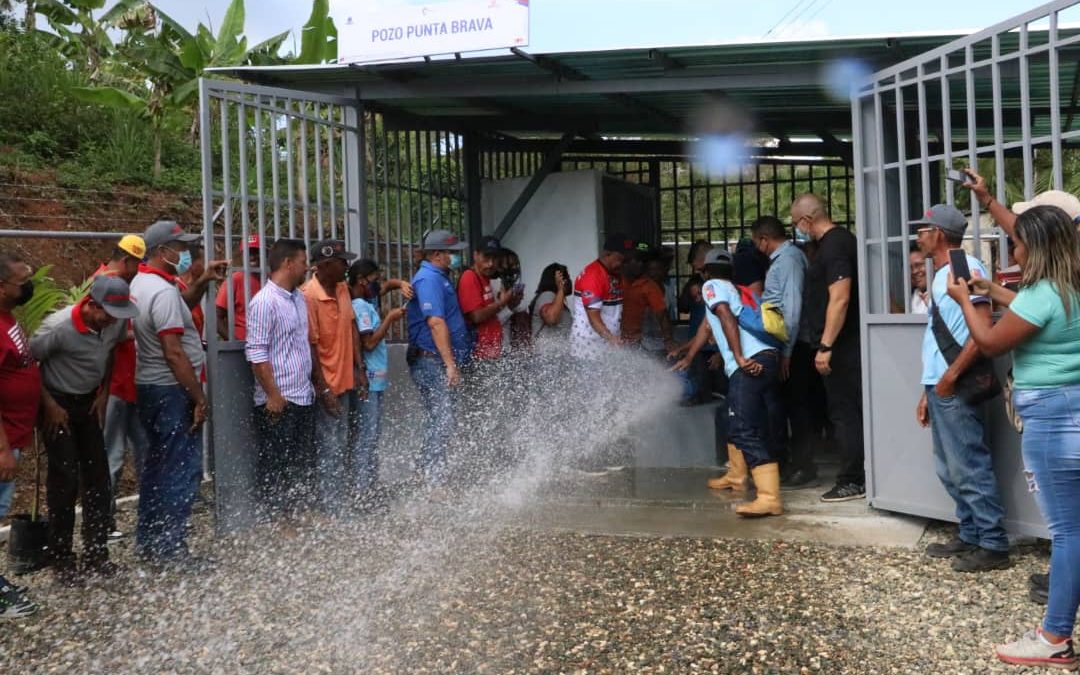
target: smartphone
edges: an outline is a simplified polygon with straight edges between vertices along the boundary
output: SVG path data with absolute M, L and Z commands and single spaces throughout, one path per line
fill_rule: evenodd
M 513 287 L 513 291 L 516 295 L 524 292 L 525 286 L 523 282 L 517 282 Z
M 952 169 L 948 169 L 946 173 L 946 179 L 958 183 L 965 183 L 971 180 L 969 175 L 960 170 Z
M 968 263 L 965 249 L 950 249 L 949 252 L 950 265 L 952 274 L 955 279 L 963 279 L 969 282 L 971 281 L 971 274 Z

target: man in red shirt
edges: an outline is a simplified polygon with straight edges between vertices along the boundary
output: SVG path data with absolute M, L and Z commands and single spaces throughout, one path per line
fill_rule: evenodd
M 32 269 L 15 254 L 0 252 L 0 518 L 7 514 L 13 495 L 17 461 L 21 450 L 30 447 L 40 399 L 41 377 L 38 365 L 32 357 L 27 337 L 12 315 L 12 309 L 28 302 L 33 294 Z M 0 619 L 20 618 L 34 613 L 38 607 L 21 592 L 0 575 Z
M 577 359 L 600 360 L 609 348 L 621 346 L 621 322 L 623 298 L 623 291 L 619 274 L 624 263 L 635 249 L 637 243 L 619 233 L 606 236 L 600 257 L 584 268 L 574 282 L 573 321 L 571 333 L 571 355 Z
M 496 298 L 491 287 L 491 280 L 498 275 L 497 260 L 503 249 L 499 240 L 494 237 L 485 237 L 474 253 L 472 267 L 462 273 L 458 286 L 458 302 L 469 326 L 475 332 L 475 343 L 472 354 L 473 361 L 497 360 L 502 354 L 503 338 L 502 324 L 497 316 L 503 308 L 521 303 L 521 294 L 511 289 L 503 289 Z
M 230 284 L 232 288 L 232 302 L 234 321 L 234 340 L 246 340 L 246 309 L 248 301 L 261 289 L 261 264 L 260 255 L 261 243 L 258 235 L 249 235 L 245 248 L 248 260 L 250 295 L 245 297 L 245 279 L 243 270 L 234 271 L 230 276 Z M 229 306 L 228 295 L 228 285 L 220 284 L 216 298 L 217 329 L 221 339 L 228 339 L 228 310 Z

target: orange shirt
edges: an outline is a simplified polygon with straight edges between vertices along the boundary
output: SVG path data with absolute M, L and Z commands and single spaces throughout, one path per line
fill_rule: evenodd
M 335 298 L 328 295 L 314 275 L 301 289 L 306 299 L 308 309 L 309 341 L 317 346 L 317 355 L 328 386 L 336 397 L 354 387 L 353 328 L 355 318 L 347 285 L 343 281 L 337 285 Z
M 628 342 L 637 343 L 641 341 L 643 324 L 646 310 L 649 309 L 659 315 L 666 312 L 666 303 L 663 290 L 655 281 L 643 275 L 633 280 L 624 277 L 622 281 L 623 291 L 623 304 L 621 330 L 621 337 Z

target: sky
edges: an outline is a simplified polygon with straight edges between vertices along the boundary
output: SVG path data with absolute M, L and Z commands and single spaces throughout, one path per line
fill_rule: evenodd
M 539 53 L 633 47 L 691 45 L 760 39 L 773 29 L 772 38 L 811 38 L 916 32 L 945 32 L 980 29 L 1042 4 L 1034 0 L 981 0 L 975 3 L 932 0 L 873 1 L 859 0 L 531 0 L 530 41 L 527 51 Z M 311 9 L 307 0 L 246 0 L 246 31 L 251 45 L 287 29 L 293 29 L 296 41 Z M 230 0 L 156 0 L 157 5 L 186 26 L 193 27 L 200 22 L 212 24 L 215 32 Z M 419 0 L 331 0 L 332 13 L 351 4 L 401 2 L 422 4 Z

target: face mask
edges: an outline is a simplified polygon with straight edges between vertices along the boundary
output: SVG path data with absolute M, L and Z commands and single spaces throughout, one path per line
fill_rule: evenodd
M 807 233 L 797 228 L 796 227 L 795 234 L 795 241 L 799 243 L 807 243 L 811 241 L 811 236 Z
M 460 253 L 452 253 L 450 256 L 450 269 L 457 270 L 461 269 L 462 263 L 462 257 Z
M 381 290 L 381 286 L 380 282 L 376 281 L 368 282 L 367 290 L 368 298 L 370 299 L 377 300 L 380 296 Z
M 192 264 L 192 257 L 190 251 L 184 251 L 178 252 L 179 258 L 174 266 L 178 275 L 181 275 L 187 272 L 190 268 Z
M 20 294 L 15 303 L 18 307 L 27 304 L 33 296 L 34 292 L 34 284 L 32 279 L 27 281 L 20 286 Z

